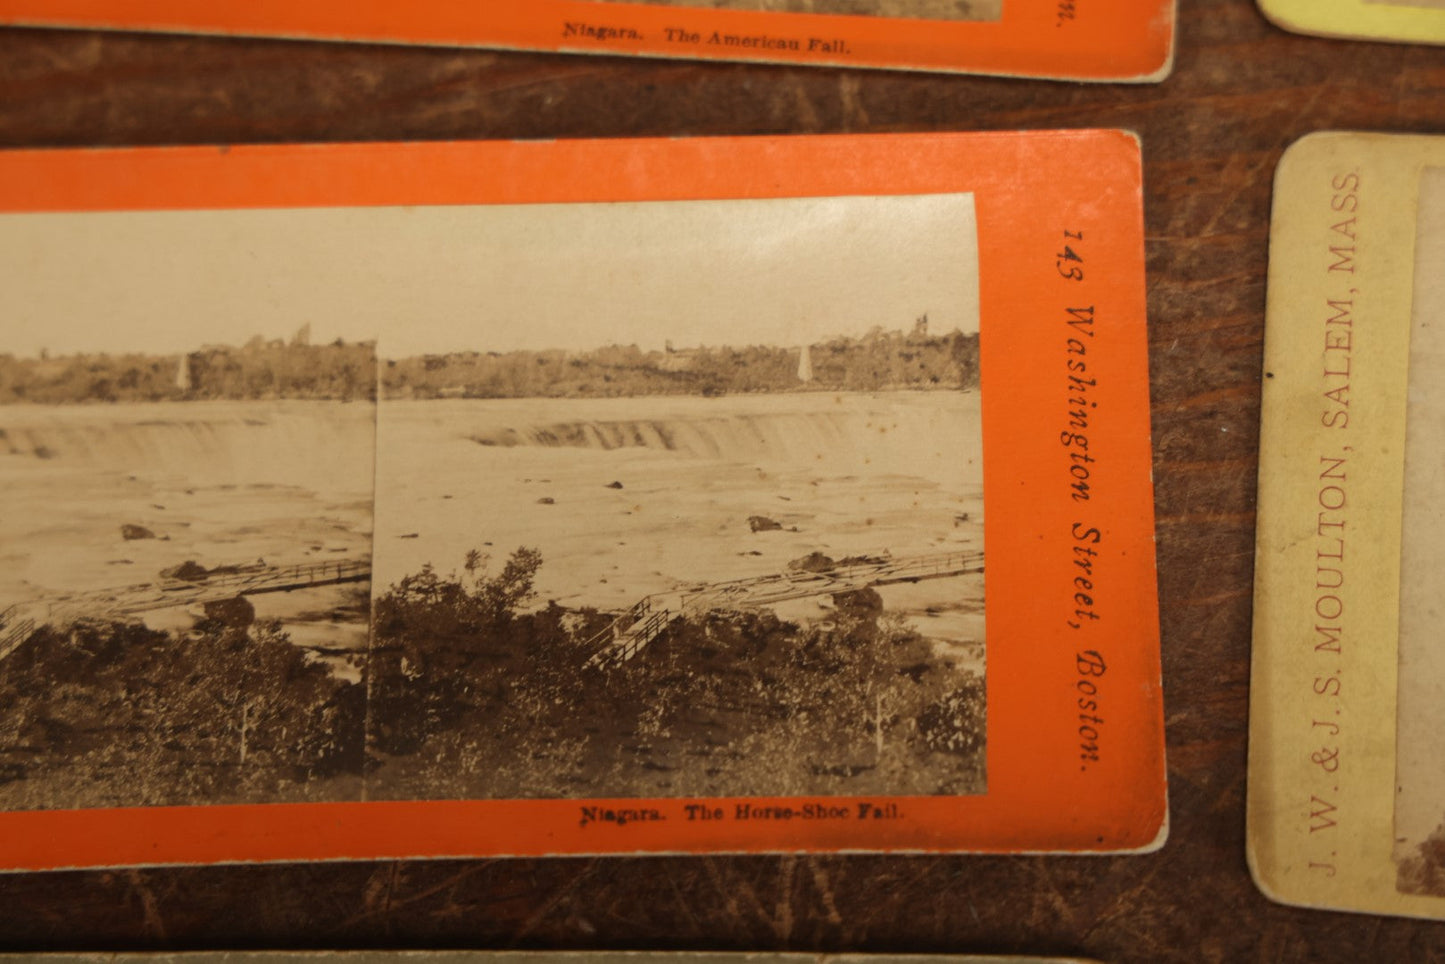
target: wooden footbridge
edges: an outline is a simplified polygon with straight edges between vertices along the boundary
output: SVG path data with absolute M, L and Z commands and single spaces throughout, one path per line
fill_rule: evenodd
M 784 601 L 849 592 L 872 587 L 984 572 L 983 551 L 974 550 L 899 558 L 881 558 L 835 565 L 824 569 L 801 569 L 775 574 L 695 586 L 679 591 L 651 594 L 643 598 L 590 640 L 587 646 L 596 648 L 587 665 L 594 666 L 615 665 L 630 660 L 678 620 L 687 615 L 700 615 L 713 610 L 760 609 Z
M 700 585 L 644 597 L 588 642 L 595 650 L 588 664 L 596 666 L 627 662 L 682 617 L 717 610 L 761 609 L 780 602 L 848 592 L 873 587 L 983 572 L 983 552 L 975 550 L 900 558 L 880 558 Z M 84 619 L 122 618 L 147 612 L 255 595 L 366 581 L 371 577 L 371 559 L 340 559 L 280 567 L 262 564 L 218 568 L 189 578 L 173 576 L 153 582 L 97 591 L 58 595 L 12 606 L 0 613 L 0 660 L 4 659 L 40 626 Z
M 331 561 L 272 567 L 263 563 L 221 567 L 209 571 L 199 570 L 194 576 L 166 576 L 155 582 L 96 591 L 56 595 L 13 605 L 0 613 L 0 660 L 4 659 L 41 625 L 70 622 L 82 618 L 122 618 L 150 611 L 221 601 L 238 597 L 368 581 L 371 575 L 371 559 L 339 558 Z

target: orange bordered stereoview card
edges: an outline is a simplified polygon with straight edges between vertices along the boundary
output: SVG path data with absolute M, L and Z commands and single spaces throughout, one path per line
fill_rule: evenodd
M 0 493 L 0 867 L 29 868 L 266 860 L 598 853 L 821 851 L 1137 852 L 1162 844 L 1166 812 L 1151 484 L 1139 145 L 1128 133 L 1086 132 L 42 151 L 0 153 Z
M 524 50 L 922 70 L 1093 81 L 1159 81 L 1172 66 L 1175 0 L 717 0 L 495 0 L 469 5 L 430 0 L 401 5 L 392 0 L 341 3 L 319 0 L 260 6 L 236 0 L 219 0 L 203 5 L 164 0 L 0 0 L 0 24 L 484 47 Z

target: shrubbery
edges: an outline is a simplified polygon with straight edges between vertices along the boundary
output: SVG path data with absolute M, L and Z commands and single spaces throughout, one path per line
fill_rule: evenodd
M 474 564 L 461 576 L 441 577 L 429 569 L 403 581 L 378 601 L 372 684 L 373 749 L 379 756 L 372 797 L 554 797 L 951 793 L 983 790 L 983 681 L 936 658 L 928 642 L 886 614 L 872 590 L 840 597 L 830 625 L 797 626 L 766 612 L 716 612 L 680 621 L 625 665 L 588 666 L 587 640 L 608 625 L 608 616 L 554 608 L 522 614 L 540 558 L 522 548 L 493 577 Z
M 975 676 L 967 676 L 954 688 L 924 708 L 917 721 L 919 732 L 924 744 L 934 750 L 953 753 L 973 753 L 983 749 L 986 715 L 984 680 Z
M 314 785 L 330 778 L 361 773 L 364 745 L 364 687 L 336 678 L 326 666 L 311 660 L 274 623 L 243 628 L 209 621 L 190 633 L 175 634 L 119 622 L 80 622 L 65 628 L 41 628 L 5 660 L 0 678 L 0 808 L 39 809 L 315 799 Z
M 442 576 L 429 567 L 403 580 L 375 601 L 373 645 L 359 680 L 343 678 L 299 648 L 274 624 L 240 626 L 213 618 L 182 634 L 117 622 L 85 622 L 37 631 L 5 660 L 0 678 L 0 809 L 19 809 L 356 799 L 364 779 L 371 799 L 970 793 L 983 790 L 985 716 L 983 679 L 951 666 L 867 590 L 840 595 L 828 622 L 797 626 L 769 612 L 717 611 L 680 620 L 638 656 L 621 665 L 588 665 L 611 615 L 550 607 L 528 612 L 541 555 L 522 547 L 494 572 L 474 553 L 460 574 Z
M 1415 854 L 1399 862 L 1397 869 L 1397 889 L 1404 893 L 1445 897 L 1445 823 L 1441 823 L 1418 848 Z

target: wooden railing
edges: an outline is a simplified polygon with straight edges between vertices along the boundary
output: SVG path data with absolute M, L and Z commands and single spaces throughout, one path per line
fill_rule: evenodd
M 6 657 L 32 634 L 37 627 L 36 621 L 24 613 L 18 605 L 12 605 L 0 613 L 0 660 Z
M 594 651 L 587 664 L 591 666 L 617 664 L 631 659 L 660 635 L 672 622 L 686 614 L 719 609 L 749 609 L 802 598 L 848 592 L 870 587 L 983 572 L 984 558 L 982 550 L 969 550 L 893 559 L 887 557 L 819 570 L 797 570 L 695 586 L 677 593 L 648 595 L 618 616 L 584 645 Z M 675 607 L 660 607 L 660 599 L 671 599 Z
M 39 624 L 62 624 L 81 618 L 125 617 L 151 611 L 244 596 L 366 581 L 371 578 L 371 560 L 354 558 L 276 567 L 263 566 L 231 567 L 230 571 L 208 572 L 193 579 L 174 577 L 111 589 L 51 596 L 12 605 L 0 614 L 0 659 L 7 657 Z

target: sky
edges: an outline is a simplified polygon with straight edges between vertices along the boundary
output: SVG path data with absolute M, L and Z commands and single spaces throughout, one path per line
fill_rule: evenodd
M 24 357 L 90 352 L 180 353 L 208 344 L 241 344 L 253 337 L 286 338 L 309 323 L 313 342 L 376 340 L 382 357 L 475 350 L 586 349 L 609 344 L 636 344 L 645 349 L 705 345 L 796 344 L 881 329 L 907 329 L 926 312 L 933 332 L 978 330 L 976 228 L 971 194 L 627 203 L 0 215 L 0 350 Z

